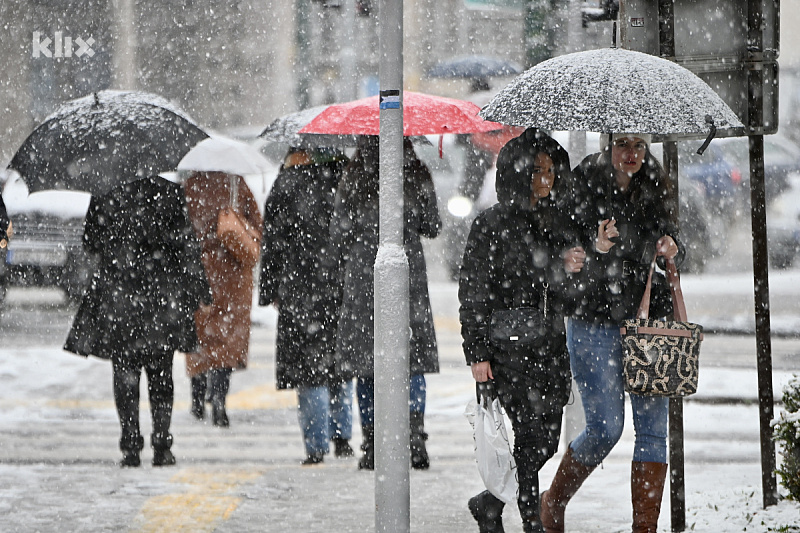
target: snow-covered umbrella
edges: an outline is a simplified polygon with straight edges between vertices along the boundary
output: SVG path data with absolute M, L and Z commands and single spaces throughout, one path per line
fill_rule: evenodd
M 264 174 L 270 170 L 271 166 L 269 162 L 256 147 L 243 142 L 216 135 L 201 141 L 189 151 L 177 165 L 177 170 L 183 172 L 217 172 L 227 174 L 230 184 L 230 206 L 238 210 L 238 181 L 236 177 L 257 174 Z
M 254 174 L 261 174 L 270 170 L 271 166 L 269 162 L 256 147 L 246 143 L 220 136 L 214 135 L 197 143 L 180 161 L 177 165 L 177 170 L 182 171 L 211 172 L 222 172 L 227 174 L 243 176 Z
M 352 146 L 356 144 L 354 136 L 326 135 L 319 134 L 315 135 L 302 134 L 298 132 L 330 106 L 328 105 L 321 105 L 290 113 L 277 118 L 262 131 L 258 136 L 269 142 L 281 143 L 297 147 L 306 147 L 311 148 L 321 146 L 335 147 Z
M 208 135 L 178 108 L 160 96 L 142 92 L 105 90 L 64 103 L 31 133 L 13 157 L 8 167 L 19 172 L 31 192 L 53 189 L 78 190 L 101 196 L 115 185 L 173 169 L 191 147 Z
M 611 48 L 567 54 L 539 63 L 514 79 L 481 110 L 480 115 L 485 119 L 510 125 L 569 131 L 587 131 L 605 133 L 708 134 L 712 123 L 716 127 L 743 127 L 741 121 L 729 107 L 704 81 L 687 69 L 669 60 L 630 50 Z

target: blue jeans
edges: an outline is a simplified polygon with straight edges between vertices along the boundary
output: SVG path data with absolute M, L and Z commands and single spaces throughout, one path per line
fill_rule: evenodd
M 374 426 L 374 378 L 358 378 L 356 388 L 356 393 L 358 398 L 361 426 Z M 424 374 L 410 375 L 410 381 L 409 408 L 410 412 L 419 412 L 424 413 L 426 404 L 426 383 Z
M 622 366 L 622 350 L 619 327 L 599 326 L 570 317 L 567 327 L 567 341 L 573 375 L 577 383 L 586 419 L 586 428 L 570 445 L 575 459 L 587 466 L 596 466 L 601 463 L 621 437 L 624 423 L 624 382 Z M 636 442 L 632 461 L 667 463 L 668 398 L 630 394 Z
M 349 440 L 352 436 L 352 404 L 353 384 L 350 380 L 339 384 L 314 387 L 297 386 L 298 404 L 298 417 L 304 440 L 305 448 L 307 455 L 329 453 L 329 439 L 335 437 Z

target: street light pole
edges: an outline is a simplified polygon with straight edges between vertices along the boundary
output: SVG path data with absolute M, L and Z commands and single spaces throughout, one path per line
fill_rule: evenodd
M 379 43 L 380 118 L 379 247 L 375 264 L 375 369 L 375 496 L 377 532 L 408 533 L 410 529 L 409 366 L 409 267 L 403 243 L 403 42 L 403 0 L 382 0 L 379 7 Z

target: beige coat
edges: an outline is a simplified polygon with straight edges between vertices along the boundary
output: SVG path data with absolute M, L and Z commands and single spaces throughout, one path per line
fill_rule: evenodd
M 216 235 L 218 212 L 230 204 L 230 179 L 226 173 L 195 173 L 184 184 L 190 218 L 194 229 L 202 245 L 202 259 L 213 295 L 213 305 L 200 307 L 195 315 L 199 345 L 198 352 L 186 354 L 187 371 L 190 377 L 218 368 L 246 369 L 249 348 L 250 316 L 253 294 L 253 270 L 255 263 L 242 264 L 225 248 Z M 262 219 L 254 197 L 242 177 L 238 177 L 238 211 L 254 230 L 260 244 Z

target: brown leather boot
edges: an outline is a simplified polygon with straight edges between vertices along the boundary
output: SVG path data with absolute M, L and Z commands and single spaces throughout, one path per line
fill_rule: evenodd
M 664 463 L 650 462 L 632 462 L 631 469 L 631 487 L 633 511 L 633 520 L 632 533 L 657 533 L 657 526 L 668 465 Z
M 541 508 L 540 517 L 546 533 L 564 533 L 564 517 L 566 505 L 595 468 L 586 466 L 579 462 L 573 457 L 571 448 L 568 447 L 563 457 L 549 489 L 541 494 Z

